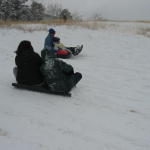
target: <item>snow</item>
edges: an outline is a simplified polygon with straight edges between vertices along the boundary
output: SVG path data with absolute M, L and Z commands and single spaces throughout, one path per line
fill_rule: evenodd
M 44 40 L 47 34 L 47 30 L 42 30 L 50 27 L 48 26 L 44 27 L 40 30 L 29 32 L 13 28 L 0 28 L 0 69 L 0 149 L 3 150 L 150 150 L 150 72 L 150 38 L 142 35 L 138 35 L 133 32 L 127 32 L 119 29 L 126 27 L 137 27 L 137 22 L 131 25 L 128 23 L 122 23 L 116 28 L 92 30 L 80 27 L 56 26 L 54 27 L 57 32 L 57 36 L 61 37 L 62 42 L 66 45 L 71 46 L 83 44 L 84 48 L 81 54 L 65 61 L 74 66 L 75 70 L 83 74 L 83 78 L 79 83 L 72 91 L 72 98 L 33 92 L 22 90 L 18 90 L 12 87 L 11 83 L 15 81 L 12 70 L 15 65 L 14 61 L 15 55 L 14 51 L 16 50 L 18 45 L 21 40 L 30 40 L 36 52 L 40 53 L 43 46 Z M 38 25 L 26 26 L 27 27 L 36 28 Z

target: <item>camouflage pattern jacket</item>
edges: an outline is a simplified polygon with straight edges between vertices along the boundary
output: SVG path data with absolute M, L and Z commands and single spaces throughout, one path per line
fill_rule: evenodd
M 43 65 L 41 67 L 41 71 L 45 78 L 47 84 L 51 91 L 56 92 L 67 92 L 70 87 L 72 87 L 73 83 L 72 78 L 73 73 L 74 75 L 74 70 L 72 66 L 57 58 L 56 58 L 49 56 L 46 53 L 44 60 L 45 58 L 45 61 Z

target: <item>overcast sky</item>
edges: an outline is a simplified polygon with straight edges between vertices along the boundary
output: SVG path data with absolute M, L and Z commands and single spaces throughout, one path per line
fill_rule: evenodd
M 150 20 L 150 0 L 42 0 L 42 2 L 49 3 L 54 2 L 54 3 L 58 2 L 58 3 L 62 4 L 62 6 L 71 10 L 71 11 L 75 11 L 81 13 L 84 17 L 86 13 L 87 14 L 89 15 L 95 12 L 99 12 L 103 15 L 101 16 L 112 19 L 145 19 Z

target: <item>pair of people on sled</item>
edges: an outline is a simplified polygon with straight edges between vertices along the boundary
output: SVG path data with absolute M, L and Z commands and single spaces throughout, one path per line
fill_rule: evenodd
M 56 33 L 54 29 L 52 28 L 48 30 L 50 31 L 49 32 L 45 40 L 44 46 L 44 50 L 43 51 L 47 49 L 47 50 L 52 51 L 56 54 L 56 57 L 61 58 L 68 58 L 72 56 L 70 55 L 74 55 L 74 56 L 79 54 L 82 51 L 83 45 L 79 46 L 78 44 L 76 47 L 66 47 L 62 42 L 61 44 L 60 39 L 59 37 L 55 37 L 55 33 Z
M 81 73 L 76 72 L 75 74 L 72 66 L 57 58 L 56 57 L 55 52 L 45 49 L 42 53 L 42 57 L 39 56 L 34 50 L 32 46 L 30 41 L 21 41 L 17 49 L 16 53 L 15 62 L 17 67 L 15 68 L 14 69 L 14 74 L 16 75 L 16 79 L 19 84 L 30 85 L 34 85 L 41 86 L 48 89 L 53 92 L 56 92 L 67 93 L 79 82 L 82 77 Z

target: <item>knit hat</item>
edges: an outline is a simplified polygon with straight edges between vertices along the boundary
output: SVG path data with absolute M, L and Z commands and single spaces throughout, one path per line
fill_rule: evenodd
M 57 32 L 52 28 L 50 28 L 49 31 L 50 34 L 55 34 Z

